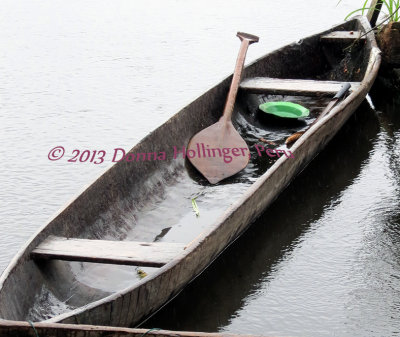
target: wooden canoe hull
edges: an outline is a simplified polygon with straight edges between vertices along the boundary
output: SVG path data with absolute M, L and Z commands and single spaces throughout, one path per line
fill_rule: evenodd
M 360 86 L 348 97 L 333 109 L 329 115 L 317 123 L 290 148 L 295 158 L 281 157 L 268 171 L 258 178 L 256 182 L 204 232 L 180 254 L 153 274 L 124 290 L 113 294 L 93 295 L 92 302 L 76 309 L 48 319 L 47 322 L 121 326 L 133 326 L 158 309 L 182 290 L 184 286 L 198 275 L 265 210 L 298 173 L 322 150 L 365 98 L 377 75 L 381 59 L 373 34 L 369 33 L 366 40 L 360 81 Z M 13 260 L 0 279 L 0 318 L 22 321 L 44 281 L 43 272 L 30 257 L 31 251 L 49 236 L 80 237 L 88 225 L 96 222 L 100 214 L 110 210 L 110 205 L 117 205 L 119 209 L 126 207 L 127 199 L 130 203 L 141 202 L 143 194 L 150 193 L 149 182 L 160 183 L 184 167 L 184 160 L 146 161 L 132 165 L 126 162 L 119 162 L 106 172 L 54 218 L 48 225 L 44 226 Z M 223 108 L 230 81 L 229 77 L 182 110 L 140 142 L 131 152 L 148 152 L 149 143 L 155 153 L 167 147 L 186 145 L 191 136 L 218 119 Z M 245 77 L 268 76 L 282 78 L 305 78 L 314 76 L 313 71 L 322 62 L 315 53 L 315 47 L 320 38 L 319 34 L 282 48 L 256 61 L 245 69 Z M 360 18 L 327 31 L 350 29 L 367 31 L 369 26 L 365 19 Z M 25 284 L 30 284 L 32 291 L 26 291 Z M 66 280 L 69 272 L 64 272 Z M 115 221 L 120 221 L 116 214 Z M 81 288 L 82 295 L 86 288 Z

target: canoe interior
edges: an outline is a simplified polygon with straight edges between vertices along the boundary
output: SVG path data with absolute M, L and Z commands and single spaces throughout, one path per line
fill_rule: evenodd
M 287 96 L 239 93 L 234 115 L 234 124 L 249 145 L 251 157 L 248 167 L 238 174 L 216 185 L 210 185 L 180 154 L 174 159 L 174 146 L 180 152 L 194 134 L 218 120 L 223 109 L 230 81 L 230 77 L 204 94 L 146 137 L 130 151 L 135 155 L 135 162 L 121 161 L 106 172 L 64 209 L 27 244 L 2 275 L 0 282 L 0 317 L 4 319 L 42 321 L 98 300 L 142 281 L 136 267 L 83 262 L 71 262 L 56 260 L 33 261 L 29 253 L 50 235 L 60 237 L 120 241 L 163 242 L 188 244 L 213 224 L 230 205 L 235 201 L 281 156 L 291 154 L 284 144 L 286 137 L 312 123 L 329 101 L 330 97 Z M 343 52 L 343 42 L 321 42 L 321 35 L 315 35 L 287 46 L 258 60 L 246 68 L 245 77 L 262 77 L 359 82 L 363 79 L 368 63 L 370 44 L 369 40 L 363 40 L 347 52 Z M 308 119 L 292 122 L 263 119 L 256 108 L 261 102 L 284 100 L 302 104 L 311 110 Z M 356 19 L 324 32 L 338 31 L 365 30 Z M 263 153 L 260 157 L 255 147 L 256 143 L 266 148 L 287 151 L 278 153 L 271 157 Z M 191 201 L 195 196 L 200 212 L 200 217 L 194 214 Z M 156 267 L 139 267 L 149 275 L 158 271 Z M 151 160 L 136 160 L 140 153 L 150 154 Z M 154 160 L 154 155 L 160 159 L 165 151 L 165 160 Z M 271 142 L 263 144 L 261 137 Z

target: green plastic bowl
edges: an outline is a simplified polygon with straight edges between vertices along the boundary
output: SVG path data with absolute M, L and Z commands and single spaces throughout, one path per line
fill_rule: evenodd
M 269 114 L 284 118 L 296 118 L 307 117 L 309 114 L 309 110 L 301 105 L 290 102 L 267 102 L 259 105 L 259 109 Z

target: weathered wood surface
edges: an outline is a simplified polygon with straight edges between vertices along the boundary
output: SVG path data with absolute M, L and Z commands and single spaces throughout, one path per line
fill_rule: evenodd
M 357 39 L 363 40 L 367 39 L 363 36 L 361 31 L 334 31 L 321 37 L 321 40 L 325 42 L 338 42 L 338 41 L 346 43 L 348 42 L 350 43 Z
M 156 267 L 161 267 L 169 262 L 184 250 L 185 245 L 179 243 L 157 242 L 110 241 L 102 240 L 74 239 L 69 239 L 60 237 L 50 236 L 35 249 L 31 253 L 32 258 L 37 259 L 55 259 L 71 261 L 79 261 L 99 263 Z
M 374 27 L 376 25 L 380 12 L 383 2 L 383 0 L 371 0 L 371 3 L 369 7 L 370 8 L 367 14 L 367 18 L 370 23 L 371 26 Z
M 319 96 L 328 95 L 334 95 L 339 91 L 343 84 L 343 82 L 333 81 L 302 80 L 300 79 L 283 79 L 263 77 L 257 77 L 253 78 L 248 78 L 242 81 L 240 86 L 242 90 L 245 90 L 254 93 L 288 94 L 293 95 Z M 352 82 L 350 91 L 353 91 L 359 87 L 360 82 Z
M 380 64 L 380 56 L 377 50 L 373 32 L 368 34 L 366 42 L 356 53 L 352 53 L 346 67 L 349 71 L 341 71 L 340 58 L 335 61 L 335 54 L 329 60 L 321 54 L 320 36 L 335 30 L 370 30 L 366 18 L 356 18 L 326 31 L 309 37 L 268 54 L 246 67 L 245 77 L 300 78 L 334 78 L 345 82 L 362 80 L 361 85 L 334 109 L 328 116 L 308 130 L 291 149 L 295 158 L 281 157 L 244 192 L 242 196 L 213 221 L 206 230 L 175 259 L 138 282 L 122 290 L 93 301 L 91 297 L 85 297 L 85 288 L 80 288 L 79 296 L 85 303 L 75 309 L 50 318 L 47 322 L 77 323 L 128 326 L 139 323 L 176 295 L 192 280 L 198 275 L 265 210 L 298 173 L 322 150 L 365 98 L 377 74 Z M 136 204 L 144 204 L 151 197 L 161 198 L 170 181 L 176 181 L 177 174 L 187 174 L 184 160 L 172 159 L 131 163 L 122 161 L 115 164 L 47 224 L 42 227 L 34 237 L 29 240 L 0 277 L 0 317 L 15 320 L 24 320 L 45 283 L 52 263 L 69 265 L 68 262 L 55 260 L 40 266 L 30 258 L 30 253 L 50 235 L 69 237 L 98 237 L 98 231 L 106 227 L 102 215 L 111 213 L 113 230 L 127 225 L 120 212 L 134 213 Z M 131 149 L 131 153 L 164 151 L 168 148 L 187 145 L 192 135 L 218 120 L 223 109 L 231 77 L 227 78 L 187 106 Z M 71 281 L 54 283 L 50 285 L 58 291 L 71 286 Z M 70 272 L 75 292 L 80 285 L 78 280 L 73 280 L 74 275 Z M 334 67 L 339 68 L 337 72 L 328 72 Z M 96 234 L 90 232 L 92 228 Z
M 18 321 L 4 321 L 0 320 L 0 336 L 15 337 L 36 337 L 35 329 L 40 337 L 123 337 L 140 337 L 144 336 L 151 337 L 256 337 L 253 335 L 243 335 L 223 333 L 211 333 L 180 331 L 173 331 L 157 329 L 136 329 L 116 327 L 85 325 L 59 324 L 43 323 L 33 323 L 33 328 L 30 323 Z

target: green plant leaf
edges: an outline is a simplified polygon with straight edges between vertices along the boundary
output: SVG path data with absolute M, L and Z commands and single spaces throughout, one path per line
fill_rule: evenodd
M 137 267 L 136 270 L 137 274 L 139 277 L 141 279 L 147 276 L 147 273 L 145 272 L 141 269 Z
M 400 19 L 399 6 L 400 8 L 400 0 L 382 0 L 382 4 L 383 6 L 381 11 L 389 17 L 390 17 L 390 21 L 399 21 Z M 351 12 L 345 17 L 345 20 L 352 16 L 357 12 L 361 12 L 361 15 L 364 15 L 366 11 L 371 9 L 371 7 L 367 7 L 367 5 L 370 0 L 363 0 L 363 5 L 362 7 Z M 339 0 L 337 4 L 338 6 L 342 1 L 343 0 Z M 382 11 L 384 7 L 385 11 Z
M 196 215 L 197 216 L 201 215 L 200 214 L 195 198 L 196 200 L 197 197 L 191 199 L 192 203 L 192 206 L 194 211 Z
M 360 11 L 364 11 L 365 9 L 369 9 L 369 7 L 367 8 L 362 7 L 362 8 L 357 9 L 349 13 L 345 18 L 346 21 L 350 16 L 351 16 L 356 13 Z
M 383 4 L 384 4 L 388 11 L 388 14 L 389 16 L 393 14 L 393 12 L 391 8 L 392 8 L 392 2 L 395 0 L 389 0 L 390 3 L 389 3 L 385 0 L 383 0 Z
M 365 10 L 370 8 L 368 7 L 369 8 L 366 7 L 369 0 L 365 0 L 365 1 L 362 7 L 362 11 L 361 15 L 364 15 Z

